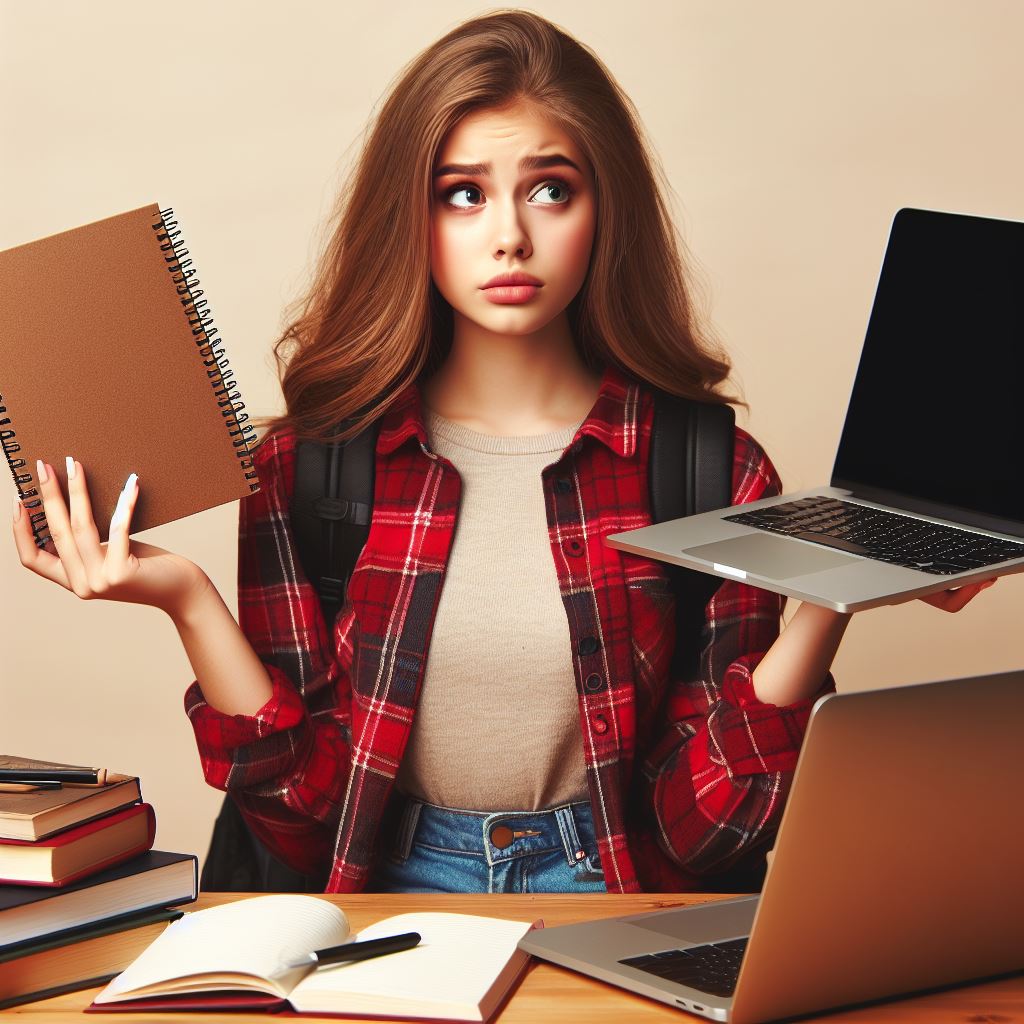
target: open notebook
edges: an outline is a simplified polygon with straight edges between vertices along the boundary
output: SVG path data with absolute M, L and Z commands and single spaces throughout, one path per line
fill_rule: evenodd
M 463 914 L 417 913 L 392 916 L 360 931 L 359 941 L 411 931 L 419 932 L 423 939 L 415 948 L 364 961 L 315 968 L 282 966 L 315 950 L 335 946 L 355 938 L 343 911 L 327 900 L 307 895 L 270 895 L 239 900 L 210 909 L 192 912 L 172 924 L 123 972 L 98 994 L 88 1012 L 113 1011 L 256 1009 L 318 1014 L 399 1016 L 474 1021 L 487 1021 L 521 974 L 530 958 L 516 944 L 536 924 Z

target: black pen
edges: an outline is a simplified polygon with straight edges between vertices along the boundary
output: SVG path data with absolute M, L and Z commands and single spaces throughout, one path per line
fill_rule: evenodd
M 324 965 L 345 962 L 352 962 L 376 957 L 412 948 L 419 944 L 421 937 L 419 933 L 411 932 L 379 938 L 348 943 L 315 951 L 296 961 L 283 965 L 289 968 Z
M 81 768 L 69 769 L 61 769 L 53 767 L 39 769 L 25 768 L 0 768 L 0 782 L 27 784 L 58 781 L 66 784 L 72 783 L 98 785 L 105 782 L 106 770 Z

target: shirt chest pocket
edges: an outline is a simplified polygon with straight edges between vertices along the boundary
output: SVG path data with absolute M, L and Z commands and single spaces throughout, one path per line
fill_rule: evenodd
M 634 577 L 626 586 L 630 612 L 632 648 L 636 678 L 639 691 L 646 694 L 648 704 L 656 704 L 667 679 L 669 665 L 675 642 L 675 598 L 667 575 L 657 571 L 650 576 Z

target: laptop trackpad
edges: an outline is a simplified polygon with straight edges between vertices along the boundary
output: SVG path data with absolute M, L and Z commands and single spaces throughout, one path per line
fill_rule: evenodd
M 831 569 L 856 562 L 857 558 L 825 548 L 764 533 L 753 533 L 732 539 L 685 549 L 686 554 L 726 567 L 770 578 L 783 579 Z
M 675 912 L 641 915 L 626 919 L 625 922 L 640 928 L 679 940 L 699 944 L 744 936 L 750 933 L 759 897 L 753 897 L 701 907 L 689 907 Z

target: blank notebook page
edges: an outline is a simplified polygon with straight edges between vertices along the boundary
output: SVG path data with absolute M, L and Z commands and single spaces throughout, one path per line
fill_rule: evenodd
M 378 996 L 392 1000 L 429 1001 L 460 1006 L 478 1006 L 515 953 L 518 940 L 532 928 L 532 922 L 510 921 L 462 914 L 416 913 L 394 916 L 363 929 L 358 936 L 359 941 L 408 932 L 419 932 L 422 938 L 417 947 L 370 960 L 321 968 L 307 977 L 295 987 L 289 999 L 295 1010 L 355 1006 L 345 995 Z
M 159 984 L 162 991 L 193 991 L 223 989 L 225 985 L 207 977 L 207 984 L 194 984 L 196 976 L 241 973 L 280 978 L 281 986 L 258 985 L 259 991 L 276 990 L 283 995 L 308 968 L 281 970 L 284 962 L 297 959 L 315 950 L 341 944 L 351 936 L 346 914 L 328 901 L 302 895 L 271 895 L 235 901 L 205 910 L 192 912 L 170 925 L 124 972 L 112 981 L 95 1000 L 99 1004 L 130 993 L 141 996 L 140 989 Z M 193 984 L 172 984 L 177 978 L 192 978 Z

